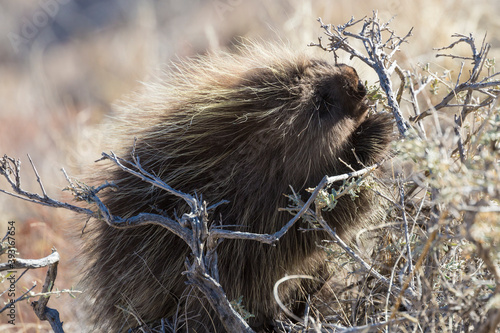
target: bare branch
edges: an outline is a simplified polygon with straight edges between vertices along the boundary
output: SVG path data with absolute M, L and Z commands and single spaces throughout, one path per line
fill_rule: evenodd
M 26 298 L 27 295 L 37 286 L 36 282 L 34 282 L 31 288 L 30 288 L 24 292 L 21 296 L 14 300 L 12 300 L 8 303 L 1 309 L 0 308 L 0 313 L 1 313 L 12 306 L 14 304 Z
M 66 203 L 62 203 L 47 196 L 45 192 L 43 197 L 37 194 L 24 191 L 21 187 L 20 167 L 21 163 L 20 160 L 16 160 L 5 155 L 4 157 L 0 158 L 0 175 L 4 176 L 4 177 L 13 189 L 14 193 L 1 189 L 0 192 L 22 200 L 46 206 L 57 208 L 63 208 L 87 215 L 94 216 L 92 210 L 83 208 Z
M 4 263 L 0 264 L 0 271 L 3 271 L 26 268 L 29 269 L 34 269 L 48 266 L 59 262 L 60 257 L 57 251 L 55 251 L 47 257 L 40 259 L 22 259 L 18 258 L 14 259 L 12 263 Z
M 44 198 L 47 198 L 47 194 L 46 193 L 42 182 L 34 164 L 29 154 L 28 153 L 28 158 L 32 167 L 37 179 L 37 181 L 39 184 L 43 194 Z
M 489 105 L 500 95 L 497 89 L 500 87 L 500 81 L 491 81 L 492 78 L 500 73 L 495 73 L 480 80 L 480 76 L 484 65 L 487 60 L 487 55 L 490 49 L 490 45 L 485 42 L 486 35 L 483 41 L 481 47 L 478 52 L 474 37 L 471 35 L 467 36 L 459 34 L 455 34 L 451 37 L 460 38 L 449 45 L 437 50 L 451 49 L 461 43 L 465 43 L 469 45 L 472 53 L 472 57 L 462 57 L 449 54 L 437 54 L 436 57 L 446 56 L 445 57 L 464 59 L 472 61 L 473 67 L 469 79 L 462 83 L 459 83 L 462 71 L 461 70 L 454 88 L 445 96 L 441 102 L 414 117 L 409 119 L 413 122 L 417 122 L 430 115 L 434 111 L 447 107 L 454 107 L 450 103 L 460 92 L 465 91 L 467 94 L 464 100 L 462 111 L 460 115 L 457 115 L 456 122 L 457 128 L 461 127 L 467 115 L 481 107 Z M 471 105 L 470 100 L 474 91 L 480 91 L 489 95 L 489 98 L 478 104 L 477 106 Z M 495 90 L 485 88 L 498 88 Z
M 382 161 L 371 166 L 363 168 L 363 169 L 349 173 L 344 174 L 335 176 L 331 176 L 326 178 L 326 185 L 330 185 L 336 182 L 346 180 L 350 178 L 358 177 L 363 175 L 367 175 L 368 174 L 382 165 L 385 161 Z M 322 183 L 322 182 L 316 187 L 318 188 Z
M 380 165 L 379 164 L 346 174 L 332 177 L 325 176 L 299 211 L 282 229 L 271 235 L 229 231 L 214 227 L 208 230 L 206 219 L 206 205 L 201 203 L 198 198 L 173 189 L 158 178 L 143 169 L 138 158 L 134 157 L 132 162 L 119 158 L 113 152 L 109 154 L 103 153 L 103 158 L 111 160 L 122 169 L 159 188 L 184 199 L 189 205 L 192 213 L 184 214 L 180 222 L 159 214 L 143 213 L 125 219 L 117 216 L 113 216 L 97 195 L 100 190 L 112 185 L 107 183 L 95 189 L 80 184 L 76 184 L 63 172 L 69 183 L 69 187 L 78 199 L 96 204 L 97 212 L 85 209 L 76 210 L 91 217 L 98 217 L 112 227 L 121 228 L 130 228 L 146 224 L 155 224 L 166 228 L 183 239 L 190 248 L 194 256 L 192 261 L 186 261 L 186 276 L 205 294 L 216 311 L 230 328 L 238 327 L 238 331 L 251 332 L 247 324 L 231 307 L 221 287 L 211 274 L 217 271 L 217 262 L 215 252 L 219 238 L 254 240 L 269 244 L 276 242 L 305 214 L 310 211 L 310 207 L 322 189 L 329 184 L 354 177 L 365 176 Z M 57 206 L 75 211 L 73 207 L 56 201 L 47 196 L 43 197 L 15 188 L 16 192 L 33 199 L 35 203 L 44 204 L 57 202 Z M 41 267 L 39 262 L 17 260 L 19 267 Z M 54 262 L 47 260 L 42 263 L 46 265 Z M 207 246 L 202 246 L 203 242 L 207 242 Z M 57 253 L 50 256 L 56 257 Z M 216 207 L 219 203 L 210 207 Z
M 59 318 L 59 314 L 57 310 L 47 307 L 50 296 L 46 294 L 42 294 L 38 301 L 34 301 L 31 305 L 34 309 L 35 313 L 40 320 L 48 320 L 52 328 L 55 333 L 63 333 L 62 323 Z M 45 282 L 42 289 L 42 293 L 48 293 L 52 291 L 57 274 L 58 261 L 55 262 L 49 265 L 49 269 L 48 269 Z

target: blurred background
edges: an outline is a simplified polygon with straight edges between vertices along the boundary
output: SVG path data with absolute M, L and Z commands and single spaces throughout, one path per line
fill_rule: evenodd
M 487 31 L 487 41 L 493 45 L 489 57 L 498 57 L 500 50 L 500 2 L 493 0 L 462 1 L 458 0 L 371 0 L 365 1 L 339 0 L 189 0 L 185 1 L 123 0 L 25 0 L 20 1 L 0 1 L 0 153 L 20 159 L 23 165 L 22 182 L 25 190 L 40 192 L 27 157 L 31 156 L 50 196 L 63 200 L 72 200 L 61 190 L 67 185 L 60 170 L 63 166 L 70 176 L 77 177 L 99 157 L 107 138 L 101 127 L 114 113 L 112 105 L 123 96 L 139 88 L 141 81 L 146 81 L 171 61 L 220 49 L 229 49 L 243 37 L 252 39 L 285 43 L 299 50 L 307 50 L 309 42 L 316 42 L 322 32 L 316 19 L 321 16 L 325 23 L 343 24 L 353 16 L 359 18 L 372 15 L 372 10 L 378 10 L 380 19 L 387 21 L 394 17 L 392 28 L 402 37 L 414 26 L 413 35 L 397 57 L 401 67 L 410 68 L 422 63 L 431 63 L 437 68 L 445 68 L 447 59 L 436 58 L 433 49 L 450 45 L 452 33 L 473 34 L 481 41 Z M 74 214 L 27 203 L 0 193 L 0 234 L 5 235 L 8 221 L 16 221 L 16 245 L 21 258 L 38 258 L 47 256 L 55 246 L 61 255 L 56 289 L 67 289 L 77 285 L 74 257 L 78 250 Z M 47 332 L 51 327 L 45 322 L 39 322 L 26 301 L 17 305 L 16 326 L 9 325 L 4 314 L 0 314 L 0 332 Z M 48 305 L 58 310 L 68 332 L 80 332 L 77 300 L 64 293 L 60 298 L 52 297 Z M 47 270 L 29 271 L 18 284 L 17 297 L 35 282 L 39 285 L 33 291 L 40 292 Z M 376 76 L 356 60 L 344 60 L 360 70 L 361 77 L 376 84 Z M 8 189 L 6 182 L 0 179 L 0 188 Z M 8 287 L 5 281 L 0 286 L 0 293 Z M 0 299 L 4 302 L 8 299 L 3 295 Z

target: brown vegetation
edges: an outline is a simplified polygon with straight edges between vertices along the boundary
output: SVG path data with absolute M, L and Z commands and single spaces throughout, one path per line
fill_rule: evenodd
M 144 0 L 135 12 L 123 8 L 119 13 L 134 13 L 93 30 L 86 27 L 62 41 L 45 42 L 51 37 L 49 24 L 29 40 L 29 48 L 17 53 L 7 38 L 0 48 L 0 71 L 5 83 L 0 93 L 1 116 L 0 147 L 3 153 L 20 157 L 25 166 L 29 164 L 25 154 L 30 153 L 50 194 L 54 195 L 67 184 L 58 171 L 61 166 L 72 167 L 71 174 L 78 175 L 85 167 L 76 161 L 93 161 L 99 154 L 99 124 L 105 115 L 111 115 L 110 103 L 137 86 L 136 80 L 142 80 L 173 55 L 191 55 L 228 46 L 234 35 L 288 40 L 295 49 L 301 50 L 320 33 L 315 18 L 321 16 L 324 21 L 339 24 L 348 21 L 351 15 L 360 18 L 371 13 L 372 8 L 379 8 L 379 16 L 386 20 L 397 14 L 391 28 L 403 34 L 414 26 L 414 35 L 395 57 L 402 68 L 412 72 L 402 99 L 401 110 L 406 120 L 415 114 L 410 89 L 416 91 L 420 114 L 440 102 L 454 87 L 461 72 L 461 84 L 468 80 L 468 70 L 474 67 L 468 60 L 461 71 L 461 59 L 435 58 L 432 48 L 451 44 L 450 36 L 457 32 L 481 36 L 488 30 L 487 40 L 491 45 L 487 59 L 498 55 L 498 4 L 494 1 L 480 1 L 473 4 L 463 1 L 384 2 L 368 1 L 361 6 L 350 1 L 337 1 L 333 11 L 330 2 L 318 1 L 234 2 L 228 7 L 214 7 L 214 2 L 193 2 L 194 6 L 156 9 L 151 1 Z M 411 318 L 428 330 L 478 329 L 471 322 L 481 323 L 482 317 L 495 318 L 495 269 L 498 239 L 498 212 L 472 206 L 496 204 L 488 189 L 497 186 L 495 135 L 496 116 L 483 107 L 470 112 L 460 130 L 464 152 L 457 149 L 454 115 L 460 113 L 465 102 L 474 104 L 477 96 L 470 100 L 461 93 L 452 102 L 455 106 L 431 113 L 422 122 L 428 140 L 406 139 L 397 149 L 402 150 L 404 163 L 395 165 L 395 171 L 405 171 L 403 179 L 405 194 L 393 196 L 393 217 L 380 223 L 375 254 L 370 260 L 381 273 L 403 284 L 411 266 L 407 254 L 412 251 L 413 265 L 421 258 L 421 268 L 413 268 L 413 276 L 419 280 L 424 297 L 413 307 L 419 313 Z M 70 261 L 76 250 L 65 232 L 71 218 L 61 211 L 39 207 L 0 195 L 0 223 L 5 230 L 8 221 L 15 220 L 18 227 L 17 246 L 22 257 L 39 258 L 48 255 L 53 245 L 60 251 L 62 260 L 56 285 L 59 289 L 70 288 L 75 282 Z M 373 293 L 378 280 L 361 279 L 360 290 L 346 289 L 336 296 L 345 308 L 338 317 L 328 317 L 329 321 L 341 320 L 342 324 L 368 324 L 374 320 L 370 314 L 388 319 L 379 309 L 392 309 L 384 293 Z M 38 1 L 0 4 L 0 29 L 6 34 L 19 31 L 26 20 L 30 21 L 40 8 Z M 78 316 L 67 295 L 57 299 L 51 298 L 50 305 L 58 309 L 68 331 L 79 331 Z M 45 331 L 49 326 L 37 320 L 27 303 L 18 305 L 18 324 L 13 331 Z M 356 67 L 361 77 L 368 79 L 369 90 L 375 99 L 384 96 L 372 88 L 377 76 L 359 61 L 344 55 L 342 61 Z M 45 272 L 30 270 L 20 282 L 20 290 L 35 280 L 42 286 Z M 36 179 L 26 169 L 23 183 L 29 191 L 37 188 Z M 479 81 L 494 70 L 494 61 L 484 61 Z M 470 47 L 463 43 L 452 50 L 455 54 L 470 56 Z M 408 241 L 398 222 L 405 220 L 411 224 Z M 63 14 L 68 16 L 75 7 L 61 6 Z M 412 208 L 405 217 L 401 212 L 402 203 Z M 432 210 L 434 201 L 439 203 L 439 214 Z M 400 86 L 397 77 L 393 77 L 395 90 Z M 427 241 L 436 229 L 434 242 Z M 432 192 L 431 188 L 438 188 L 439 198 Z

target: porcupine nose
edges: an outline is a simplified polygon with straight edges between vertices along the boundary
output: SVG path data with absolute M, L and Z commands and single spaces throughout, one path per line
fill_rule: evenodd
M 358 81 L 357 89 L 358 93 L 358 95 L 361 99 L 365 97 L 367 93 L 366 87 L 364 85 L 361 81 Z

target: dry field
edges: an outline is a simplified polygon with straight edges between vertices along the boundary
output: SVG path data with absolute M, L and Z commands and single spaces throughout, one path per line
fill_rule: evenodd
M 32 174 L 27 154 L 31 156 L 49 194 L 62 200 L 72 200 L 67 193 L 61 191 L 66 185 L 61 167 L 76 178 L 98 158 L 107 141 L 100 129 L 115 114 L 111 106 L 121 97 L 138 88 L 141 81 L 146 81 L 169 61 L 218 49 L 229 49 L 240 37 L 291 44 L 292 48 L 305 49 L 323 33 L 316 19 L 320 16 L 325 23 L 340 24 L 347 22 L 351 17 L 360 18 L 371 15 L 377 9 L 381 20 L 394 19 L 390 26 L 400 35 L 404 35 L 413 27 L 413 35 L 397 55 L 399 65 L 407 69 L 418 68 L 420 64 L 429 63 L 433 71 L 442 73 L 445 68 L 451 69 L 450 78 L 456 80 L 461 62 L 446 58 L 436 58 L 433 49 L 449 45 L 453 33 L 474 34 L 479 42 L 487 31 L 486 40 L 492 45 L 488 58 L 500 57 L 500 3 L 496 0 L 467 1 L 463 0 L 371 0 L 365 1 L 339 0 L 279 0 L 275 1 L 193 0 L 185 1 L 121 0 L 25 0 L 0 2 L 0 155 L 6 154 L 20 159 L 23 166 L 23 185 L 26 190 L 39 191 L 36 177 Z M 75 216 L 69 212 L 27 203 L 0 193 L 0 234 L 5 234 L 9 221 L 15 221 L 17 249 L 21 258 L 40 258 L 48 255 L 54 246 L 62 256 L 55 288 L 61 290 L 76 287 L 77 280 L 74 257 L 77 250 Z M 9 318 L 0 312 L 0 332 L 50 332 L 49 323 L 38 321 L 27 300 L 17 304 L 15 327 L 8 323 Z M 78 293 L 74 299 L 67 292 L 50 299 L 49 306 L 58 310 L 67 332 L 79 332 Z M 37 282 L 34 292 L 39 292 L 45 278 L 45 269 L 29 270 L 17 284 L 16 297 Z M 342 60 L 359 69 L 360 76 L 375 85 L 377 78 L 374 72 L 356 59 L 350 60 L 345 54 Z M 0 293 L 9 287 L 6 279 L 0 286 Z M 401 108 L 405 116 L 411 112 L 407 104 Z M 0 178 L 0 188 L 8 189 L 6 182 Z M 443 116 L 443 123 L 451 123 L 453 119 Z M 438 101 L 444 90 L 430 100 Z M 9 298 L 4 294 L 0 298 L 4 302 Z M 467 48 L 457 50 L 466 53 Z

